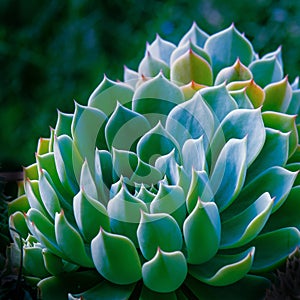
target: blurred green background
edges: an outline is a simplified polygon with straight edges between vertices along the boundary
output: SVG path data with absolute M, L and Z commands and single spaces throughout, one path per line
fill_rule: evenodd
M 38 137 L 49 137 L 49 126 L 55 126 L 57 114 L 56 109 L 66 112 L 72 112 L 74 106 L 73 99 L 84 105 L 89 95 L 102 79 L 104 73 L 113 80 L 123 79 L 123 64 L 137 70 L 139 60 L 143 57 L 146 41 L 153 42 L 156 34 L 177 44 L 180 38 L 190 27 L 194 19 L 200 27 L 210 34 L 225 28 L 234 22 L 238 30 L 245 33 L 254 46 L 255 50 L 261 55 L 276 49 L 279 45 L 283 45 L 283 57 L 286 73 L 292 81 L 300 72 L 300 1 L 242 0 L 182 1 L 174 0 L 156 1 L 150 0 L 144 1 L 124 0 L 96 1 L 75 0 L 71 1 L 1 0 L 0 5 L 0 135 L 0 170 L 17 170 L 33 162 Z

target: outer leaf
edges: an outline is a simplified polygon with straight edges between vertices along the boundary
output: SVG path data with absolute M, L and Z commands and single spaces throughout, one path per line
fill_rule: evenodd
M 58 275 L 62 273 L 64 268 L 63 262 L 61 257 L 59 257 L 54 254 L 49 250 L 46 248 L 45 247 L 42 251 L 43 259 L 46 270 L 52 275 Z
M 248 80 L 252 79 L 252 74 L 250 70 L 244 65 L 240 62 L 239 58 L 238 58 L 235 63 L 231 66 L 223 68 L 217 75 L 215 81 L 214 85 L 218 85 L 224 82 L 228 83 L 234 81 L 239 81 Z
M 60 213 L 56 213 L 55 218 L 55 234 L 57 242 L 59 246 L 64 253 L 68 259 L 75 263 L 85 267 L 93 267 L 94 265 L 91 259 L 87 253 L 85 249 L 84 243 L 80 235 L 69 223 L 65 217 L 64 213 L 62 210 Z M 73 250 L 76 249 L 76 251 Z
M 130 110 L 124 107 L 118 103 L 116 108 L 106 125 L 105 130 L 105 136 L 107 145 L 110 150 L 113 148 L 121 150 L 130 150 L 134 151 L 136 146 L 137 141 L 148 131 L 152 128 L 146 118 L 138 113 Z
M 81 233 L 87 242 L 91 242 L 91 241 L 98 233 L 100 227 L 107 231 L 110 231 L 110 223 L 108 215 L 104 206 L 98 201 L 92 198 L 82 189 L 74 198 L 73 202 L 73 206 L 74 214 L 76 221 L 78 227 Z
M 200 93 L 206 102 L 210 107 L 213 113 L 214 113 L 214 117 L 216 118 L 217 124 L 223 120 L 226 115 L 233 110 L 238 108 L 238 107 L 235 101 L 230 95 L 227 90 L 225 86 L 225 83 L 224 83 L 217 86 L 206 88 L 201 89 Z
M 296 123 L 295 122 L 296 116 L 291 116 L 289 115 L 276 112 L 270 112 L 272 111 L 268 112 L 263 112 L 262 115 L 265 126 L 268 127 L 279 130 L 282 132 L 286 133 L 290 132 L 289 139 L 289 156 L 290 158 L 295 151 L 296 151 L 299 139 L 298 136 Z
M 138 243 L 136 233 L 138 226 L 140 220 L 141 210 L 147 212 L 147 208 L 146 204 L 137 198 L 131 195 L 124 186 L 121 189 L 108 203 L 107 211 L 110 218 L 110 224 L 112 232 L 127 236 L 138 247 Z
M 166 78 L 170 78 L 170 69 L 168 65 L 162 60 L 152 56 L 150 52 L 148 50 L 146 54 L 140 63 L 139 65 L 138 72 L 140 74 L 147 77 L 154 77 L 161 72 L 163 73 Z
M 206 165 L 205 151 L 204 149 L 203 140 L 203 136 L 199 137 L 201 138 L 195 139 L 190 139 L 185 142 L 182 149 L 183 165 L 188 174 L 191 174 L 193 169 L 197 171 L 201 171 L 205 169 Z
M 55 128 L 55 136 L 66 135 L 68 135 L 70 138 L 71 136 L 71 127 L 73 116 L 73 114 L 69 114 L 61 112 L 58 109 L 58 116 Z
M 289 133 L 283 133 L 277 130 L 274 130 L 270 128 L 266 128 L 266 138 L 265 143 L 261 151 L 253 163 L 248 169 L 247 172 L 246 183 L 248 183 L 265 170 L 273 166 L 283 166 L 286 164 L 288 156 L 288 151 Z
M 209 261 L 201 265 L 191 266 L 189 268 L 189 272 L 192 276 L 201 281 L 210 285 L 217 286 L 226 286 L 234 283 L 242 279 L 249 271 L 252 265 L 255 248 L 253 247 L 243 252 L 238 254 L 232 255 L 217 255 Z
M 157 158 L 170 152 L 175 148 L 175 157 L 178 162 L 181 160 L 178 142 L 162 127 L 160 121 L 156 126 L 142 137 L 139 141 L 137 145 L 137 155 L 144 161 L 153 165 Z
M 42 250 L 42 248 L 38 247 L 24 247 L 23 250 L 23 266 L 28 273 L 39 278 L 43 278 L 48 276 L 49 274 L 45 267 L 43 259 Z
M 134 289 L 135 285 L 136 284 L 124 285 L 117 285 L 105 280 L 101 281 L 101 282 L 90 289 L 81 293 L 72 295 L 76 299 L 95 300 L 93 299 L 109 300 L 113 299 L 120 300 L 125 300 L 129 299 Z
M 222 211 L 232 203 L 235 199 L 239 193 L 242 188 L 245 179 L 246 171 L 246 160 L 247 154 L 246 150 L 247 136 L 243 139 L 230 139 L 225 145 L 221 151 L 219 156 L 217 160 L 210 179 L 212 191 L 213 191 L 215 203 L 216 203 L 220 211 Z
M 105 114 L 101 111 L 95 108 L 91 107 L 86 107 L 76 104 L 71 130 L 74 143 L 80 154 L 83 159 L 87 159 L 91 167 L 94 162 L 94 153 L 96 146 L 100 146 L 103 150 L 107 147 L 104 138 L 104 128 L 107 118 Z M 88 132 L 90 134 L 85 134 Z
M 212 65 L 215 76 L 222 68 L 232 65 L 238 57 L 244 65 L 249 65 L 253 58 L 253 51 L 251 43 L 235 29 L 234 24 L 232 26 L 209 37 L 205 43 L 204 48 L 208 53 L 211 57 L 212 61 Z
M 180 251 L 170 252 L 164 252 L 158 248 L 156 255 L 149 261 L 144 264 L 142 268 L 142 272 L 143 280 L 144 284 L 150 289 L 154 291 L 162 293 L 166 293 L 174 291 L 183 283 L 186 277 L 187 273 L 187 265 L 186 260 L 184 256 Z
M 96 284 L 100 282 L 102 279 L 98 273 L 94 270 L 88 270 L 90 271 L 72 272 L 68 273 L 64 273 L 58 276 L 54 276 L 46 278 L 42 280 L 38 283 L 38 287 L 40 291 L 42 299 L 48 300 L 52 300 L 54 299 L 59 300 L 63 300 L 67 299 L 68 293 L 79 293 L 84 291 L 92 287 Z
M 209 36 L 208 35 L 208 34 L 200 29 L 194 21 L 189 31 L 183 36 L 179 43 L 179 46 L 181 46 L 188 42 L 189 41 L 191 41 L 198 46 L 202 48 L 203 48 L 205 42 Z
M 224 219 L 228 218 L 242 211 L 248 207 L 259 197 L 264 193 L 268 192 L 273 199 L 274 197 L 274 204 L 272 210 L 274 212 L 283 204 L 291 189 L 294 181 L 298 173 L 288 171 L 284 168 L 275 166 L 268 169 L 259 176 L 254 180 L 247 185 L 241 192 L 237 199 L 233 203 L 232 205 L 223 212 L 224 216 Z
M 214 130 L 214 118 L 211 111 L 206 103 L 202 97 L 199 92 L 194 95 L 192 99 L 176 106 L 170 113 L 167 119 L 166 125 L 166 129 L 177 141 L 181 147 L 187 139 L 196 139 L 203 135 L 204 143 L 204 148 L 207 149 L 208 144 L 213 134 Z
M 134 245 L 127 237 L 122 236 L 105 232 L 102 228 L 99 233 L 91 242 L 91 250 L 94 263 L 97 270 L 103 277 L 115 284 L 130 284 L 139 280 L 142 276 L 141 265 L 138 254 Z
M 160 182 L 159 190 L 150 205 L 150 211 L 152 214 L 157 213 L 166 213 L 172 216 L 177 222 L 180 228 L 182 228 L 183 222 L 185 219 L 186 215 L 185 196 L 182 188 L 178 185 L 174 186 L 166 185 Z
M 281 80 L 283 76 L 283 71 L 281 66 L 277 58 L 278 57 L 272 56 L 274 57 L 266 58 L 262 59 L 253 61 L 249 66 L 249 68 L 253 74 L 254 81 L 259 85 L 262 87 L 264 87 L 271 83 L 277 82 Z
M 214 196 L 212 191 L 211 188 L 210 182 L 207 174 L 206 171 L 198 171 L 192 170 L 191 183 L 190 181 L 189 189 L 187 193 L 186 202 L 187 209 L 190 214 L 194 209 L 199 199 L 199 197 L 201 201 L 208 202 L 212 201 Z
M 262 232 L 267 232 L 271 231 L 290 226 L 296 227 L 296 228 L 300 229 L 300 209 L 299 211 L 300 203 L 300 186 L 294 186 L 291 190 L 287 198 L 279 210 L 272 214 L 268 220 Z
M 196 206 L 192 212 L 185 221 L 183 226 L 183 230 L 184 238 L 187 250 L 187 259 L 188 263 L 193 264 L 200 264 L 205 262 L 209 260 L 217 253 L 219 246 L 220 242 L 221 226 L 220 218 L 216 204 L 213 202 L 202 202 L 199 200 Z
M 126 107 L 131 108 L 131 102 L 133 94 L 133 89 L 128 85 L 119 82 L 115 82 L 111 80 L 104 76 L 102 81 L 91 95 L 88 101 L 88 106 L 97 108 L 103 112 L 107 116 L 111 115 L 115 109 L 117 101 Z
M 247 135 L 247 147 L 246 154 L 247 152 L 246 163 L 248 167 L 251 164 L 257 156 L 262 148 L 265 140 L 265 128 L 262 119 L 260 109 L 240 109 L 238 110 L 234 110 L 227 115 L 223 120 L 216 132 L 214 136 L 210 147 L 212 155 L 211 156 L 212 158 L 211 163 L 213 168 L 215 161 L 224 145 L 229 139 L 234 138 L 242 139 Z
M 281 81 L 270 84 L 265 87 L 265 96 L 266 94 L 265 100 L 263 106 L 263 111 L 274 111 L 281 112 L 285 113 L 287 111 L 291 101 L 292 97 L 292 89 L 288 81 L 288 77 L 286 77 Z
M 184 101 L 183 95 L 180 89 L 174 84 L 165 78 L 162 74 L 158 74 L 157 76 L 151 79 L 137 88 L 134 94 L 132 102 L 132 106 L 133 110 L 143 115 L 147 118 L 149 122 L 152 127 L 156 125 L 160 120 L 164 124 L 167 117 L 172 108 Z
M 230 285 L 217 287 L 205 284 L 189 276 L 185 282 L 185 284 L 192 292 L 198 299 L 208 300 L 215 299 L 223 299 L 240 300 L 241 298 L 244 300 L 251 300 L 255 299 L 259 300 L 263 300 L 265 293 L 266 289 L 270 287 L 271 284 L 269 280 L 264 277 L 262 277 L 251 275 L 246 275 L 240 280 Z
M 85 190 L 87 195 L 94 199 L 98 199 L 97 187 L 96 186 L 93 176 L 89 167 L 87 161 L 85 161 L 82 167 L 80 178 L 80 183 L 81 189 L 83 189 Z
M 180 85 L 184 84 L 188 84 L 189 82 L 193 81 L 199 84 L 208 85 L 213 85 L 213 76 L 211 67 L 209 63 L 203 58 L 194 52 L 191 48 L 183 55 L 178 58 L 172 65 L 170 77 L 172 81 Z
M 263 272 L 268 271 L 277 267 L 286 260 L 289 255 L 300 245 L 300 233 L 296 228 L 292 227 L 282 228 L 278 230 L 268 233 L 263 234 L 259 236 L 254 240 L 250 243 L 256 248 L 254 261 L 252 266 L 251 271 L 256 272 Z
M 268 219 L 272 210 L 273 200 L 268 193 L 265 193 L 260 197 L 250 206 L 242 212 L 232 218 L 222 222 L 221 243 L 220 248 L 223 249 L 237 247 L 241 246 L 249 242 L 258 235 L 264 226 Z
M 153 43 L 148 46 L 147 49 L 153 56 L 163 61 L 168 65 L 170 64 L 170 58 L 172 53 L 176 48 L 177 47 L 173 44 L 163 39 L 162 39 L 157 33 L 156 38 L 153 42 Z
M 137 230 L 137 235 L 140 248 L 143 255 L 147 260 L 151 260 L 155 255 L 158 247 L 162 250 L 168 252 L 179 251 L 182 247 L 182 235 L 179 227 L 177 223 L 174 218 L 169 215 L 164 213 L 150 214 L 144 213 L 142 212 L 141 216 L 141 220 Z

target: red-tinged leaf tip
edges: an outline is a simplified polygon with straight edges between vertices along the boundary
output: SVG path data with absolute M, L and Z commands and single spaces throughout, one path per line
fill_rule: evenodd
M 117 78 L 116 82 L 119 83 L 122 81 Z
M 147 55 L 150 59 L 152 57 L 150 51 L 147 50 L 146 56 Z
M 159 245 L 157 248 L 157 252 L 161 254 L 161 249 Z
M 39 170 L 42 176 L 43 174 L 44 176 L 44 171 L 40 166 Z
M 156 39 L 161 39 L 158 33 L 156 33 Z
M 62 208 L 60 212 L 61 216 L 64 216 L 65 214 L 63 209 Z
M 103 234 L 103 230 L 104 231 L 102 226 L 101 225 L 99 231 L 102 235 Z
M 193 27 L 197 27 L 197 25 L 196 21 L 193 21 L 192 26 Z
M 288 81 L 288 76 L 290 75 L 287 74 L 284 79 L 287 83 Z
M 146 82 L 147 79 L 145 75 L 143 74 L 141 74 L 142 80 L 145 80 Z
M 125 65 L 123 65 L 124 70 L 128 70 L 128 67 Z

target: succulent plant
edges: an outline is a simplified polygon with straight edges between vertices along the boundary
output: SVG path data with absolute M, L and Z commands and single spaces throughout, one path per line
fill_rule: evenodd
M 262 57 L 255 53 L 251 44 L 233 25 L 226 29 L 210 36 L 204 32 L 194 23 L 177 46 L 157 36 L 153 43 L 147 45 L 145 54 L 136 72 L 125 67 L 123 82 L 115 82 L 105 77 L 90 97 L 86 106 L 75 103 L 75 111 L 71 114 L 59 112 L 56 126 L 51 131 L 50 137 L 39 139 L 35 162 L 24 169 L 24 184 L 17 198 L 9 205 L 10 225 L 21 233 L 24 246 L 20 248 L 20 238 L 12 231 L 16 251 L 22 251 L 24 274 L 38 286 L 44 299 L 66 298 L 73 299 L 221 299 L 262 299 L 271 281 L 271 271 L 281 265 L 300 244 L 300 190 L 298 173 L 299 169 L 299 117 L 300 91 L 297 78 L 291 85 L 284 75 L 280 48 Z

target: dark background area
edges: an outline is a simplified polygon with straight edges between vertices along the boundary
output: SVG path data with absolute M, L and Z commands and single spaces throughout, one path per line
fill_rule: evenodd
M 74 106 L 73 100 L 85 105 L 90 94 L 102 79 L 104 73 L 111 79 L 123 79 L 123 64 L 135 70 L 144 54 L 146 41 L 153 42 L 156 32 L 163 38 L 177 44 L 182 36 L 190 27 L 194 20 L 209 35 L 226 28 L 233 22 L 239 31 L 244 32 L 260 55 L 276 50 L 282 44 L 285 70 L 291 82 L 300 72 L 300 1 L 247 0 L 241 1 L 232 0 L 180 1 L 176 0 L 156 1 L 151 0 L 143 1 L 124 0 L 96 1 L 75 0 L 71 1 L 1 0 L 0 5 L 0 157 L 0 170 L 9 171 L 16 170 L 33 162 L 38 138 L 49 136 L 49 126 L 54 127 L 57 115 L 56 108 L 65 112 L 73 112 Z

